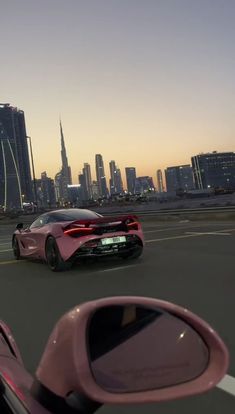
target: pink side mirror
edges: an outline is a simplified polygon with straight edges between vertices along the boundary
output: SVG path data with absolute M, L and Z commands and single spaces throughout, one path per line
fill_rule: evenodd
M 189 311 L 178 306 L 167 302 L 149 298 L 135 297 L 113 297 L 86 303 L 73 309 L 58 322 L 48 342 L 47 346 L 36 373 L 38 381 L 45 387 L 58 396 L 65 397 L 74 391 L 84 395 L 94 401 L 102 403 L 142 403 L 163 401 L 204 392 L 214 387 L 224 376 L 228 367 L 228 351 L 223 342 L 208 324 Z

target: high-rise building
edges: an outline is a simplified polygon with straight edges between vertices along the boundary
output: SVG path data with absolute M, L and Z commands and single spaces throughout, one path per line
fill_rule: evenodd
M 60 205 L 62 200 L 61 195 L 63 191 L 62 184 L 62 173 L 61 171 L 57 173 L 54 180 L 55 190 L 56 202 Z
M 97 181 L 93 181 L 92 184 L 92 190 L 93 200 L 96 200 L 94 201 L 98 200 L 99 196 L 99 192 L 98 185 Z
M 182 191 L 186 192 L 194 189 L 195 187 L 193 179 L 193 174 L 192 167 L 189 165 L 179 165 L 181 166 L 168 167 L 165 171 L 166 183 L 168 193 L 169 192 L 173 192 Z
M 106 179 L 104 168 L 104 166 L 103 159 L 101 154 L 96 154 L 95 158 L 96 162 L 96 173 L 99 191 L 99 196 L 102 197 L 106 197 L 108 194 Z
M 68 185 L 68 200 L 72 205 L 74 207 L 79 207 L 82 203 L 82 192 L 81 185 L 79 184 L 75 184 L 71 185 Z
M 157 171 L 157 190 L 159 193 L 163 193 L 164 192 L 164 188 L 163 179 L 162 171 L 163 170 L 159 169 Z
M 115 161 L 111 160 L 109 164 L 110 170 L 110 194 L 112 195 L 117 193 L 116 182 L 116 170 L 117 170 L 116 166 Z
M 64 137 L 61 120 L 60 122 L 60 126 L 61 146 L 61 158 L 62 162 L 61 177 L 61 187 L 60 185 L 61 191 L 60 198 L 65 201 L 69 200 L 68 199 L 68 185 L 71 185 L 72 183 L 71 173 L 71 169 L 69 165 L 68 166 L 68 161 L 66 151 Z
M 4 210 L 17 209 L 22 208 L 22 200 L 26 201 L 32 201 L 33 199 L 29 154 L 28 148 L 24 112 L 7 104 L 0 104 L 0 205 L 4 206 Z
M 93 195 L 92 194 L 92 187 L 91 170 L 90 165 L 88 163 L 84 163 L 83 173 L 85 180 L 85 188 L 87 199 L 87 200 L 91 200 Z
M 48 177 L 46 172 L 43 172 L 41 175 L 41 182 L 43 197 L 44 205 L 49 206 L 55 206 L 56 202 L 55 191 L 54 181 L 52 178 Z
M 142 193 L 140 194 L 154 192 L 155 190 L 155 189 L 152 177 L 147 176 L 143 176 L 141 177 L 137 177 L 135 183 L 135 189 L 136 193 Z
M 228 189 L 235 189 L 235 152 L 226 152 L 222 153 L 216 152 L 211 153 L 202 154 L 192 157 L 192 162 L 193 172 L 195 184 L 197 189 L 219 188 Z
M 41 207 L 48 208 L 54 207 L 56 204 L 56 198 L 54 180 L 48 177 L 46 172 L 42 172 L 44 173 L 41 173 L 41 179 L 37 179 L 36 181 L 37 195 L 38 200 L 41 206 Z
M 123 193 L 123 184 L 122 180 L 121 173 L 120 169 L 116 166 L 116 164 L 114 160 L 113 160 L 109 162 L 110 170 L 110 193 L 113 194 L 119 194 Z
M 133 167 L 126 167 L 125 170 L 126 172 L 127 188 L 129 194 L 134 194 L 135 192 L 136 173 L 136 169 Z
M 80 187 L 81 200 L 83 201 L 87 201 L 88 200 L 88 196 L 86 186 L 86 182 L 85 175 L 81 173 L 78 176 L 78 180 Z
M 121 174 L 121 170 L 118 168 L 117 167 L 116 174 L 116 186 L 117 192 L 118 194 L 122 194 L 124 192 L 123 189 L 123 183 Z

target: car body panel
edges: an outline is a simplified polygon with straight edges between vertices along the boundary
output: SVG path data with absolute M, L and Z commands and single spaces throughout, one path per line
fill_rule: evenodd
M 0 380 L 2 381 L 3 385 L 8 387 L 14 394 L 17 398 L 18 402 L 17 406 L 22 405 L 22 409 L 18 412 L 24 412 L 23 407 L 30 413 L 39 414 L 49 414 L 50 412 L 40 405 L 33 397 L 30 393 L 30 390 L 34 379 L 26 370 L 23 364 L 23 362 L 19 351 L 17 345 L 11 332 L 7 325 L 4 322 L 0 321 Z M 9 343 L 12 348 L 10 350 Z M 14 356 L 12 351 L 16 354 Z

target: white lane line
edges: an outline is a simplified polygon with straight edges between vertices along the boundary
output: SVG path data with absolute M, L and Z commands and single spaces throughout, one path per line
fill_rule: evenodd
M 6 245 L 10 245 L 10 242 L 5 242 L 7 243 L 0 243 L 0 246 Z
M 229 375 L 226 375 L 223 379 L 217 386 L 217 388 L 218 388 L 234 396 L 235 396 L 235 378 Z
M 143 228 L 144 234 L 149 233 L 151 233 L 169 231 L 180 230 L 189 228 L 188 229 L 192 228 L 191 229 L 202 227 L 203 227 L 203 226 L 193 225 L 192 226 L 188 226 L 174 227 L 170 227 L 161 229 L 151 230 L 144 230 Z M 216 232 L 214 233 L 216 233 L 221 231 L 222 230 L 215 230 L 211 232 L 208 232 L 208 234 Z M 223 231 L 228 231 L 228 229 L 224 230 Z M 204 228 L 205 226 L 206 227 L 210 225 L 205 225 Z M 189 233 L 194 233 L 192 232 L 191 232 Z
M 222 233 L 218 232 L 187 232 L 184 234 L 191 234 L 206 235 L 222 236 L 230 236 L 233 234 L 229 233 L 221 232 Z
M 113 271 L 121 270 L 134 267 L 138 266 L 138 264 L 133 265 L 123 266 L 118 267 L 110 268 L 97 271 L 96 273 L 108 272 Z
M 201 237 L 206 235 L 208 234 L 202 233 L 194 233 L 192 234 L 188 234 L 177 236 L 161 238 L 149 240 L 146 240 L 145 243 L 149 243 L 158 242 L 166 240 L 170 240 L 181 239 L 193 237 Z M 229 229 L 221 230 L 217 231 L 217 233 L 229 232 L 233 232 L 235 231 L 234 227 L 233 229 Z
M 13 264 L 17 264 L 26 262 L 26 260 L 19 260 L 13 259 L 15 260 L 1 261 L 0 262 L 0 266 L 3 265 Z
M 162 238 L 155 239 L 149 240 L 145 240 L 145 244 L 148 243 L 158 242 L 168 240 L 182 239 L 186 238 L 195 237 L 199 237 L 202 235 L 200 234 L 201 235 L 195 234 L 191 234 L 189 235 L 185 235 L 177 236 Z
M 4 250 L 0 250 L 0 254 L 6 252 L 12 251 L 12 249 L 8 249 Z
M 167 231 L 171 231 L 184 229 L 187 227 L 183 226 L 185 227 L 173 227 L 161 229 L 153 230 L 149 230 L 145 231 L 144 229 L 144 234 L 149 233 L 162 232 Z

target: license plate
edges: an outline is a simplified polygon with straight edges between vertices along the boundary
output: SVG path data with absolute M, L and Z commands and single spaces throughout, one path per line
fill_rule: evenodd
M 126 242 L 126 237 L 124 236 L 118 236 L 120 237 L 106 238 L 102 239 L 101 241 L 102 245 L 105 245 L 114 244 Z

